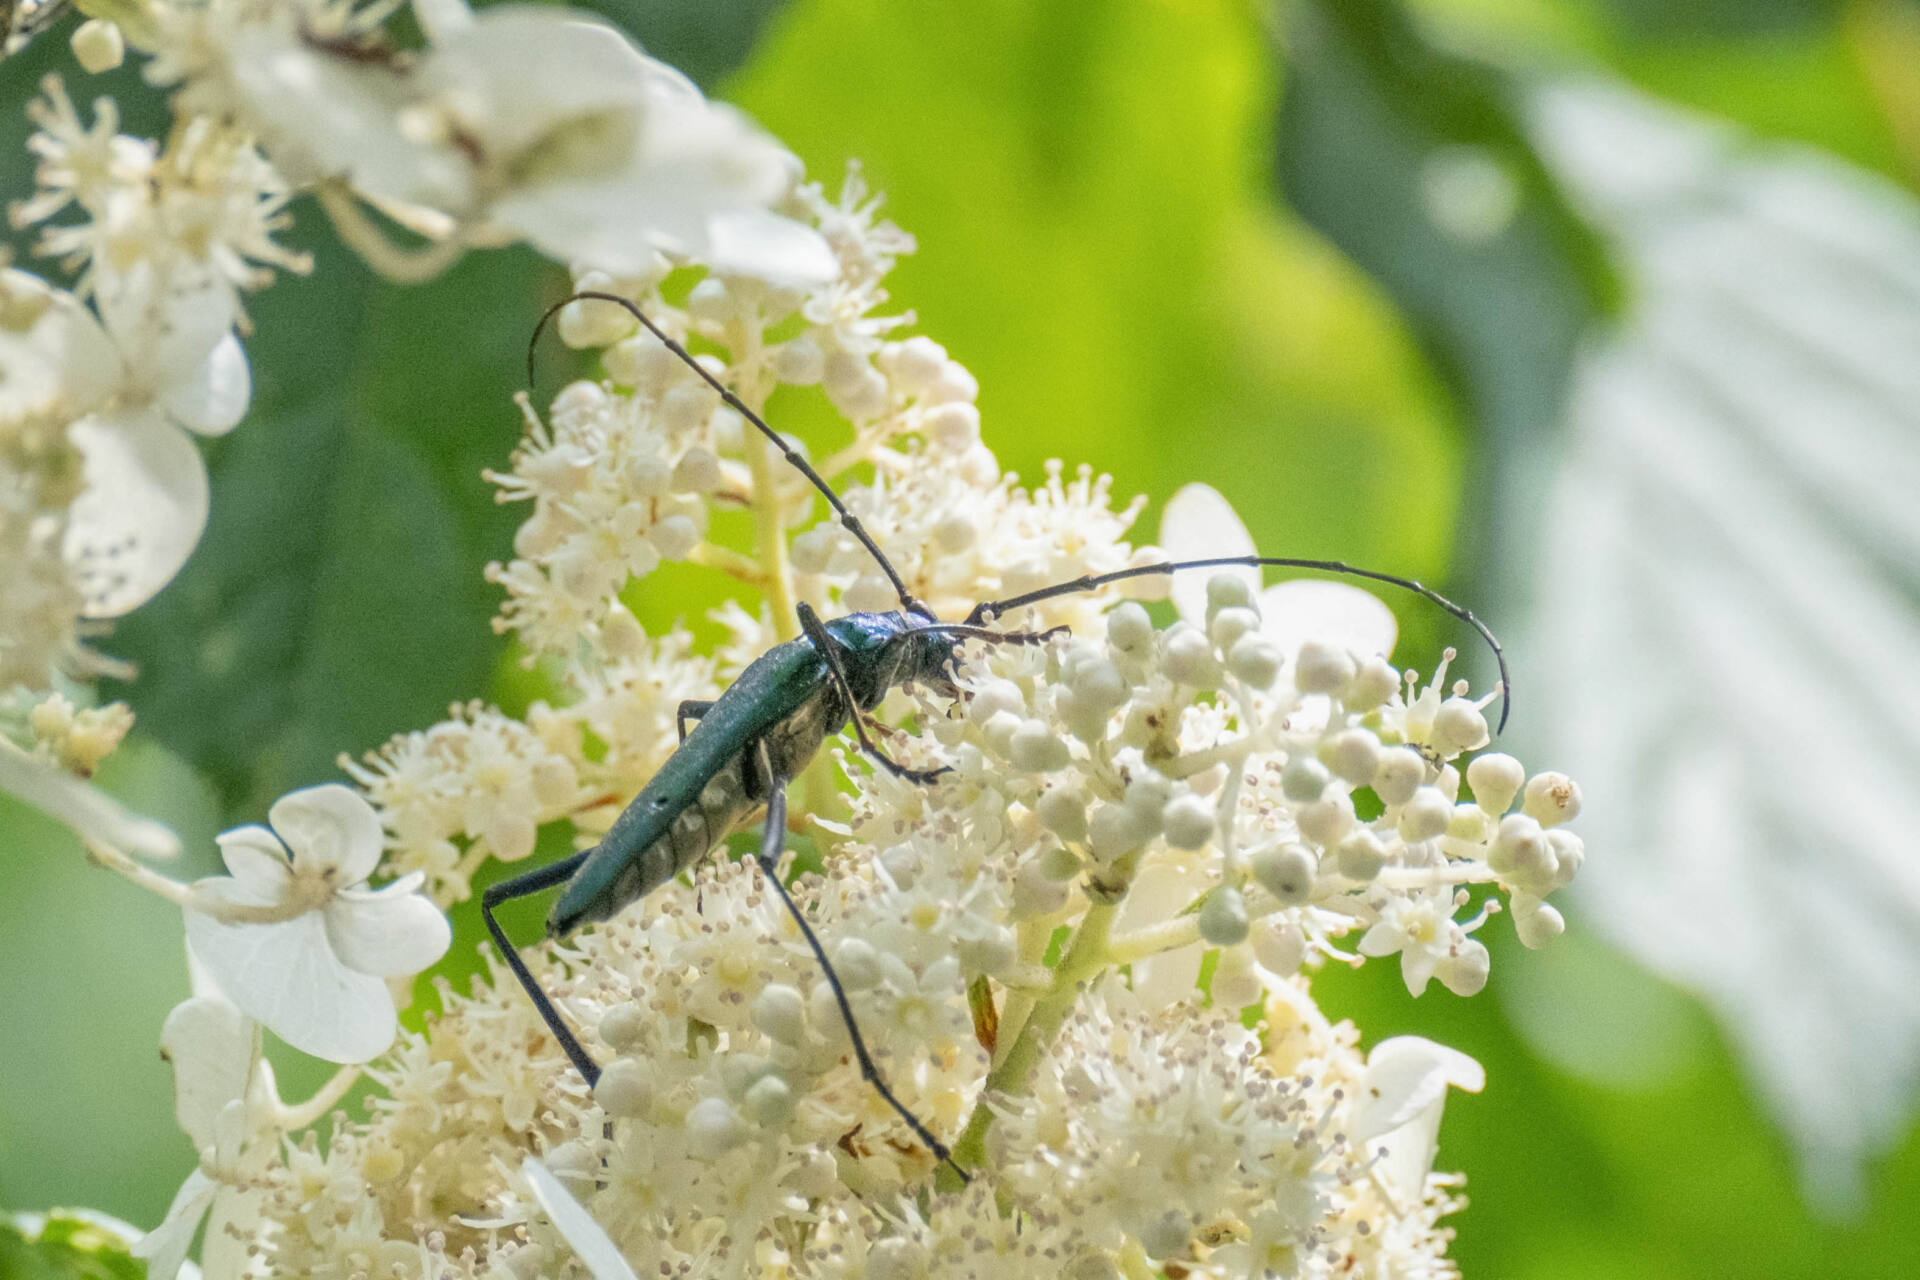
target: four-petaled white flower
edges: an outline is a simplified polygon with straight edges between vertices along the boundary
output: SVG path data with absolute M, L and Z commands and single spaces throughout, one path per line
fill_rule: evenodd
M 416 872 L 375 891 L 364 886 L 380 859 L 383 831 L 368 802 L 347 787 L 326 784 L 291 793 L 271 806 L 270 827 L 248 826 L 224 833 L 218 839 L 230 876 L 198 881 L 187 914 L 187 934 L 194 954 L 238 1007 L 293 1046 L 316 1057 L 347 1064 L 367 1061 L 389 1047 L 397 1030 L 395 1007 L 385 979 L 415 974 L 437 961 L 452 941 L 448 921 L 418 890 L 423 877 Z
M 1448 1085 L 1478 1094 L 1485 1085 L 1485 1070 L 1474 1058 L 1421 1036 L 1399 1036 L 1382 1041 L 1370 1051 L 1351 1137 L 1378 1150 L 1381 1157 L 1374 1170 L 1403 1201 L 1419 1201 L 1438 1150 L 1438 1133 Z
M 175 1007 L 164 1023 L 161 1037 L 162 1055 L 174 1065 L 177 1121 L 199 1151 L 199 1164 L 186 1176 L 161 1224 L 131 1247 L 133 1255 L 147 1259 L 149 1280 L 175 1280 L 202 1220 L 213 1215 L 201 1257 L 211 1275 L 237 1275 L 245 1253 L 238 1233 L 225 1231 L 226 1224 L 242 1226 L 257 1218 L 241 1157 L 249 1139 L 265 1132 L 279 1101 L 270 1066 L 259 1055 L 255 1024 L 228 1000 L 216 994 L 197 994 Z

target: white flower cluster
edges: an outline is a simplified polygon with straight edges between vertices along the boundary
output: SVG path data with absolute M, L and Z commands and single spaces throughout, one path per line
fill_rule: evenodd
M 773 207 L 788 200 L 797 165 L 776 143 L 594 18 L 565 10 L 504 6 L 475 16 L 462 0 L 128 0 L 76 28 L 72 50 L 86 72 L 108 71 L 134 50 L 148 82 L 169 91 L 174 120 L 164 145 L 120 132 L 118 103 L 102 97 L 83 113 L 56 76 L 31 106 L 35 191 L 11 209 L 15 226 L 38 228 L 35 250 L 74 276 L 67 290 L 13 268 L 0 273 L 0 692 L 118 669 L 84 648 L 82 637 L 159 592 L 190 556 L 208 519 L 208 477 L 192 435 L 221 435 L 240 422 L 252 398 L 241 294 L 312 264 L 278 242 L 293 194 L 312 191 L 344 240 L 384 276 L 407 283 L 436 275 L 465 251 L 523 239 L 560 259 L 623 272 L 689 256 L 786 287 L 823 281 L 834 273 L 827 241 Z M 406 6 L 427 43 L 405 50 L 386 26 Z M 401 247 L 385 229 L 402 227 L 415 247 Z M 20 16 L 41 26 L 43 5 Z
M 1112 592 L 1067 597 L 995 626 L 1072 626 L 1041 645 L 968 642 L 957 656 L 958 702 L 910 690 L 882 709 L 918 732 L 878 729 L 896 758 L 949 770 L 930 786 L 874 771 L 843 749 L 794 785 L 792 813 L 819 838 L 827 868 L 791 888 L 830 954 L 875 1061 L 894 1092 L 972 1175 L 964 1187 L 861 1076 L 831 985 L 756 865 L 717 856 L 604 924 L 532 951 L 534 969 L 604 1071 L 589 1091 L 502 966 L 373 1064 L 370 1110 L 252 1163 L 205 1157 L 205 1174 L 242 1200 L 220 1228 L 274 1274 L 433 1276 L 663 1275 L 824 1277 L 1444 1276 L 1456 1178 L 1432 1173 L 1445 1090 L 1482 1084 L 1472 1060 L 1423 1040 L 1389 1040 L 1362 1055 L 1357 1032 L 1323 1017 L 1306 985 L 1322 963 L 1395 955 L 1415 995 L 1433 978 L 1466 995 L 1487 981 L 1487 950 L 1473 935 L 1505 897 L 1524 941 L 1538 946 L 1562 923 L 1544 899 L 1579 869 L 1575 784 L 1488 751 L 1487 699 L 1388 665 L 1378 603 L 1349 589 L 1266 592 L 1229 573 L 1175 597 L 1183 616 L 1166 627 Z M 866 551 L 832 518 L 807 524 L 815 499 L 746 423 L 616 306 L 579 302 L 561 315 L 568 340 L 602 348 L 608 377 L 564 388 L 496 482 L 504 498 L 531 502 L 511 563 L 488 570 L 508 591 L 501 617 L 553 680 L 554 696 L 517 719 L 475 703 L 349 767 L 377 806 L 389 870 L 452 901 L 487 859 L 523 859 L 550 823 L 591 845 L 672 748 L 677 707 L 786 634 L 795 601 L 829 612 L 899 604 Z M 1123 540 L 1133 514 L 1087 473 L 1021 490 L 980 442 L 972 378 L 942 350 L 881 313 L 883 269 L 907 246 L 856 184 L 840 202 L 804 187 L 798 200 L 841 264 L 838 278 L 810 289 L 773 288 L 724 273 L 579 274 L 582 286 L 630 295 L 752 408 L 782 385 L 824 384 L 853 441 L 820 464 L 920 596 L 951 618 L 983 599 L 1160 557 Z M 697 657 L 685 632 L 645 637 L 619 595 L 667 557 L 707 563 L 762 589 L 769 606 L 723 612 L 734 640 L 718 657 Z M 1216 496 L 1188 491 L 1161 532 L 1176 547 L 1232 516 Z M 354 836 L 337 878 L 364 876 L 370 826 L 327 801 Z M 750 552 L 715 534 L 718 511 L 751 511 Z M 274 883 L 299 883 L 314 855 L 284 830 L 293 858 Z M 316 904 L 306 920 L 361 907 L 351 894 Z M 378 973 L 350 944 L 335 962 Z M 228 837 L 229 861 L 261 841 Z

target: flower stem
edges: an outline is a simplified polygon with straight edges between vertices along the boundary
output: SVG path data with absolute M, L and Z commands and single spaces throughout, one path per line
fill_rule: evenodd
M 407 284 L 423 283 L 439 276 L 463 255 L 465 247 L 456 236 L 436 241 L 419 250 L 405 250 L 394 244 L 366 215 L 359 204 L 342 184 L 327 181 L 314 188 L 317 199 L 343 241 L 351 248 L 378 274 L 396 283 Z
M 1017 1096 L 1025 1090 L 1029 1075 L 1075 1005 L 1082 990 L 1109 965 L 1108 940 L 1117 904 L 1096 904 L 1088 909 L 1055 969 L 1053 982 L 1047 992 L 1036 1000 L 1014 1043 L 989 1073 L 964 1131 L 952 1149 L 955 1162 L 966 1168 L 978 1167 L 985 1159 L 985 1139 L 994 1117 L 986 1099 Z M 958 1190 L 959 1179 L 950 1169 L 942 1168 L 937 1183 L 943 1190 Z
M 284 1133 L 306 1128 L 318 1122 L 336 1104 L 359 1079 L 364 1071 L 361 1065 L 343 1065 L 308 1101 L 295 1105 L 281 1105 L 274 1117 L 275 1125 Z

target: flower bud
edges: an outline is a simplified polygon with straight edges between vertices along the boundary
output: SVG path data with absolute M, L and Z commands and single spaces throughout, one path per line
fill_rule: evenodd
M 1378 737 L 1372 732 L 1364 728 L 1355 727 L 1343 731 L 1321 751 L 1321 758 L 1335 776 L 1355 787 L 1371 785 L 1377 767 L 1381 747 Z
M 697 1157 L 710 1160 L 718 1158 L 747 1138 L 747 1128 L 731 1105 L 724 1098 L 710 1097 L 697 1102 L 687 1113 L 685 1124 L 690 1152 Z
M 1259 1001 L 1264 989 L 1255 967 L 1255 957 L 1250 946 L 1232 945 L 1222 951 L 1210 984 L 1210 993 L 1216 1007 L 1238 1010 Z
M 1377 655 L 1365 660 L 1340 695 L 1347 708 L 1358 711 L 1370 710 L 1388 701 L 1400 688 L 1399 675 L 1385 658 Z
M 1516 758 L 1503 753 L 1486 753 L 1476 757 L 1467 765 L 1466 778 L 1479 807 L 1495 818 L 1506 812 L 1524 781 L 1524 768 Z
M 1242 573 L 1220 572 L 1209 577 L 1206 588 L 1207 612 L 1210 619 L 1223 609 L 1251 609 L 1254 604 L 1254 593 L 1252 585 Z
M 1253 633 L 1241 637 L 1234 643 L 1227 656 L 1227 667 L 1234 677 L 1253 690 L 1263 691 L 1269 689 L 1277 679 L 1284 661 L 1279 649 L 1262 635 Z
M 1584 862 L 1584 841 L 1577 835 L 1562 828 L 1547 832 L 1547 840 L 1555 858 L 1554 888 L 1564 887 L 1574 879 Z
M 636 1005 L 616 1005 L 602 1016 L 598 1025 L 599 1038 L 617 1053 L 626 1054 L 636 1051 L 645 1044 L 650 1017 Z
M 980 440 L 980 415 L 977 406 L 963 401 L 954 401 L 931 407 L 922 415 L 921 428 L 927 439 L 937 447 L 952 453 L 960 453 L 971 447 Z
M 1146 768 L 1139 771 L 1135 777 L 1127 784 L 1124 801 L 1127 808 L 1135 814 L 1147 836 L 1157 833 L 1160 829 L 1164 811 L 1172 800 L 1174 791 L 1172 782 L 1156 770 Z
M 510 809 L 502 808 L 491 815 L 484 828 L 482 834 L 497 859 L 504 862 L 514 862 L 527 858 L 534 850 L 538 831 L 531 818 L 524 814 Z
M 1221 671 L 1208 640 L 1198 629 L 1186 624 L 1177 624 L 1166 633 L 1163 665 L 1167 675 L 1177 682 L 1200 689 L 1210 689 L 1218 686 Z
M 835 949 L 834 962 L 842 987 L 850 991 L 865 990 L 878 984 L 882 976 L 879 956 L 870 944 L 857 937 L 841 938 Z
M 71 38 L 71 48 L 81 67 L 90 74 L 98 74 L 118 68 L 124 59 L 125 48 L 124 37 L 118 25 L 110 20 L 91 18 L 83 22 L 74 32 Z
M 1087 842 L 1094 856 L 1103 862 L 1110 862 L 1140 847 L 1151 834 L 1134 811 L 1124 804 L 1102 803 L 1095 808 L 1089 821 Z
M 896 1236 L 879 1240 L 868 1250 L 865 1269 L 868 1280 L 923 1280 L 929 1274 L 930 1260 L 925 1246 L 909 1238 Z
M 702 382 L 684 382 L 670 388 L 661 398 L 660 418 L 675 437 L 698 431 L 708 423 L 719 402 L 716 394 Z
M 1354 832 L 1341 841 L 1336 850 L 1336 865 L 1341 875 L 1362 883 L 1372 882 L 1385 864 L 1386 850 L 1372 830 L 1363 828 Z
M 622 1056 L 607 1064 L 593 1088 L 594 1101 L 610 1115 L 620 1117 L 639 1117 L 650 1111 L 653 1095 L 653 1081 L 646 1064 L 637 1058 Z
M 1402 840 L 1410 844 L 1436 839 L 1445 834 L 1453 816 L 1453 805 L 1438 788 L 1430 785 L 1419 786 L 1402 808 L 1398 818 L 1397 831 Z
M 1490 971 L 1490 956 L 1486 947 L 1475 939 L 1468 938 L 1460 943 L 1455 953 L 1441 959 L 1435 967 L 1435 976 L 1455 995 L 1469 997 L 1479 993 L 1486 985 Z
M 1255 879 L 1283 905 L 1294 906 L 1304 904 L 1311 896 L 1317 877 L 1318 863 L 1311 851 L 1296 843 L 1281 846 L 1264 848 L 1253 855 L 1251 867 Z
M 798 386 L 810 386 L 822 381 L 825 369 L 825 357 L 818 344 L 810 334 L 803 334 L 775 347 L 772 353 L 775 376 L 782 383 Z
M 1248 917 L 1242 894 L 1232 886 L 1223 884 L 1216 887 L 1208 894 L 1200 909 L 1198 922 L 1200 935 L 1211 945 L 1218 947 L 1235 947 L 1246 939 L 1248 932 Z
M 1054 786 L 1042 793 L 1035 803 L 1036 814 L 1043 826 L 1063 840 L 1078 842 L 1086 837 L 1088 828 L 1085 798 L 1074 790 Z
M 1522 806 L 1523 812 L 1536 819 L 1544 827 L 1550 827 L 1573 820 L 1579 814 L 1581 806 L 1581 793 L 1578 784 L 1566 775 L 1558 772 L 1543 772 L 1530 779 L 1526 785 Z
M 719 458 L 705 447 L 696 445 L 685 452 L 673 467 L 669 486 L 676 492 L 694 494 L 712 493 L 720 487 L 722 479 Z
M 1143 653 L 1152 641 L 1153 629 L 1149 616 L 1142 606 L 1132 601 L 1126 601 L 1114 608 L 1107 616 L 1107 641 L 1115 649 L 1130 656 Z
M 1301 645 L 1296 662 L 1294 681 L 1297 688 L 1304 693 L 1334 694 L 1346 687 L 1355 675 L 1354 659 L 1346 651 L 1326 641 L 1309 639 Z
M 1207 626 L 1207 633 L 1212 643 L 1223 652 L 1231 650 L 1236 641 L 1249 634 L 1258 633 L 1261 622 L 1260 616 L 1254 609 L 1241 606 L 1228 606 L 1212 611 Z
M 1294 752 L 1287 760 L 1281 774 L 1282 790 L 1287 799 L 1297 804 L 1303 804 L 1318 800 L 1325 791 L 1330 779 L 1327 769 L 1318 759 L 1303 752 Z
M 1043 850 L 1035 862 L 1039 872 L 1048 881 L 1057 883 L 1071 880 L 1078 875 L 1081 868 L 1080 859 L 1074 852 L 1063 845 L 1054 845 Z
M 1432 745 L 1439 755 L 1449 758 L 1463 751 L 1476 750 L 1490 741 L 1489 726 L 1479 707 L 1470 699 L 1454 696 L 1443 701 L 1434 718 Z
M 670 515 L 656 523 L 648 533 L 647 539 L 662 558 L 668 560 L 680 560 L 689 555 L 701 540 L 701 530 L 692 518 L 686 515 Z
M 1311 843 L 1325 848 L 1336 844 L 1344 838 L 1355 822 L 1355 814 L 1350 796 L 1338 791 L 1329 791 L 1319 799 L 1300 806 L 1295 813 L 1296 826 L 1302 836 Z
M 1416 751 L 1408 747 L 1392 747 L 1382 751 L 1373 781 L 1373 788 L 1383 803 L 1389 806 L 1404 804 L 1412 798 L 1416 789 L 1425 781 L 1426 763 Z
M 763 1076 L 746 1090 L 743 1101 L 749 1113 L 763 1126 L 773 1127 L 783 1124 L 793 1114 L 794 1098 L 792 1089 L 780 1075 L 771 1072 Z
M 1214 837 L 1216 826 L 1214 807 L 1201 797 L 1188 793 L 1174 797 L 1162 812 L 1162 831 L 1168 844 L 1177 849 L 1194 850 L 1202 848 Z
M 1532 895 L 1517 892 L 1512 896 L 1511 905 L 1516 932 L 1522 944 L 1532 949 L 1542 948 L 1565 931 L 1565 920 L 1557 909 Z
M 789 548 L 790 563 L 797 572 L 804 574 L 819 574 L 827 571 L 831 556 L 837 545 L 840 531 L 836 525 L 824 523 L 809 528 L 795 537 Z
M 1307 944 L 1304 933 L 1297 925 L 1275 914 L 1252 926 L 1251 943 L 1254 954 L 1259 963 L 1271 972 L 1283 977 L 1290 976 L 1298 971 L 1305 959 Z
M 925 336 L 916 336 L 883 348 L 879 356 L 880 365 L 900 391 L 911 396 L 917 396 L 942 376 L 949 361 L 948 354 L 939 343 Z
M 1027 772 L 1047 772 L 1064 768 L 1071 762 L 1071 755 L 1066 741 L 1044 720 L 1026 719 L 1010 735 L 1008 750 L 1009 757 L 1016 767 Z
M 780 983 L 771 983 L 762 988 L 754 1000 L 751 1012 L 753 1025 L 770 1038 L 789 1047 L 800 1044 L 804 1035 L 806 1010 L 803 994 L 791 985 Z

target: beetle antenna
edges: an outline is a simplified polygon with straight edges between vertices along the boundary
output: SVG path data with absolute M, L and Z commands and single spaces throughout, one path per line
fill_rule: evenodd
M 932 611 L 909 593 L 904 580 L 856 516 L 850 512 L 836 492 L 799 452 L 701 363 L 683 345 L 668 334 L 631 299 L 612 293 L 589 290 L 576 292 L 549 307 L 540 318 L 529 341 L 527 360 L 527 380 L 530 391 L 534 382 L 534 353 L 538 340 L 552 318 L 565 307 L 577 301 L 594 300 L 612 303 L 626 309 L 637 321 L 712 388 L 728 406 L 742 415 L 826 498 L 842 526 L 862 544 L 880 565 L 896 592 L 905 611 L 931 619 Z
M 1376 581 L 1411 591 L 1470 625 L 1490 647 L 1498 667 L 1502 709 L 1496 733 L 1503 731 L 1511 709 L 1511 680 L 1503 648 L 1493 632 L 1469 610 L 1413 579 L 1327 560 L 1238 556 L 1147 564 L 1079 578 L 998 601 L 984 602 L 975 606 L 966 623 L 977 626 L 990 617 L 1056 597 L 1090 591 L 1121 581 L 1149 575 L 1168 575 L 1185 570 L 1216 567 L 1274 567 L 1303 569 Z

